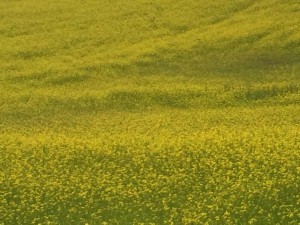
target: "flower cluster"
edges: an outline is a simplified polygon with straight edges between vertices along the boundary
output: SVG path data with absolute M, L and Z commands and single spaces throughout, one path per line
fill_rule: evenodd
M 78 124 L 63 128 L 41 129 L 34 127 L 30 130 L 13 130 L 1 135 L 1 186 L 0 221 L 4 224 L 206 224 L 299 224 L 300 212 L 299 180 L 300 172 L 300 147 L 299 128 L 295 116 L 299 108 L 294 106 L 270 107 L 214 109 L 206 110 L 165 110 L 158 113 L 115 113 L 98 115 L 92 118 L 94 124 Z

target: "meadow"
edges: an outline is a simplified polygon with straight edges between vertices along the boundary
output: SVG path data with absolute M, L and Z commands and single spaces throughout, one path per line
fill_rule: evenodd
M 91 0 L 87 1 L 55 0 L 0 0 L 0 225 L 33 224 L 80 224 L 84 225 L 113 224 L 175 224 L 300 224 L 300 2 L 296 0 L 184 0 Z

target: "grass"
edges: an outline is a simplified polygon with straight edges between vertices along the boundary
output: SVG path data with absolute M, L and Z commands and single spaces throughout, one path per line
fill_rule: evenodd
M 92 0 L 87 2 L 73 1 L 1 0 L 0 5 L 0 178 L 0 224 L 238 224 L 300 224 L 299 182 L 300 170 L 299 146 L 300 82 L 300 36 L 298 30 L 300 6 L 297 0 L 285 2 L 277 0 L 217 0 L 213 1 L 177 0 L 98 1 Z

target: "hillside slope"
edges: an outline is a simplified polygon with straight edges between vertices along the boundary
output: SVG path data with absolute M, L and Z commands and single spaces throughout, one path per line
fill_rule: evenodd
M 83 224 L 87 225 L 118 224 L 300 224 L 299 188 L 300 184 L 300 4 L 299 0 L 90 0 L 0 0 L 0 224 L 10 225 L 23 224 Z
M 240 101 L 240 96 L 252 99 L 269 99 L 269 97 L 288 95 L 286 102 L 300 102 L 295 95 L 299 90 L 300 34 L 297 26 L 300 22 L 300 4 L 296 1 L 267 0 L 263 1 L 248 0 L 188 1 L 175 0 L 163 1 L 91 1 L 87 2 L 23 0 L 19 1 L 1 1 L 0 42 L 0 68 L 2 103 L 1 114 L 18 116 L 50 113 L 62 111 L 100 111 L 104 109 L 120 110 L 146 108 L 164 105 L 168 107 L 198 107 L 204 105 L 235 105 L 236 100 Z
M 1 59 L 2 77 L 9 74 L 18 74 L 28 76 L 33 73 L 53 73 L 65 70 L 76 71 L 87 76 L 92 70 L 100 75 L 106 72 L 117 72 L 121 75 L 125 73 L 148 74 L 167 73 L 176 74 L 194 74 L 200 76 L 208 70 L 235 72 L 245 68 L 256 69 L 280 68 L 287 65 L 299 69 L 299 44 L 300 40 L 298 27 L 300 10 L 298 1 L 292 1 L 269 0 L 261 1 L 249 0 L 204 1 L 141 1 L 91 1 L 87 3 L 62 1 L 43 1 L 45 2 L 22 0 L 24 1 L 1 1 L 1 12 Z

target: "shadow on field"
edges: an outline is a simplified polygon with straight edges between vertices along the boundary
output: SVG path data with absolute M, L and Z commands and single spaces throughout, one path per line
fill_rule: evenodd
M 276 85 L 257 87 L 248 87 L 248 88 L 235 93 L 234 96 L 236 100 L 245 101 L 252 101 L 261 100 L 269 98 L 281 96 L 283 97 L 289 94 L 294 94 L 299 93 L 299 88 L 297 85 L 293 84 L 289 84 L 285 85 L 281 85 L 283 86 Z

